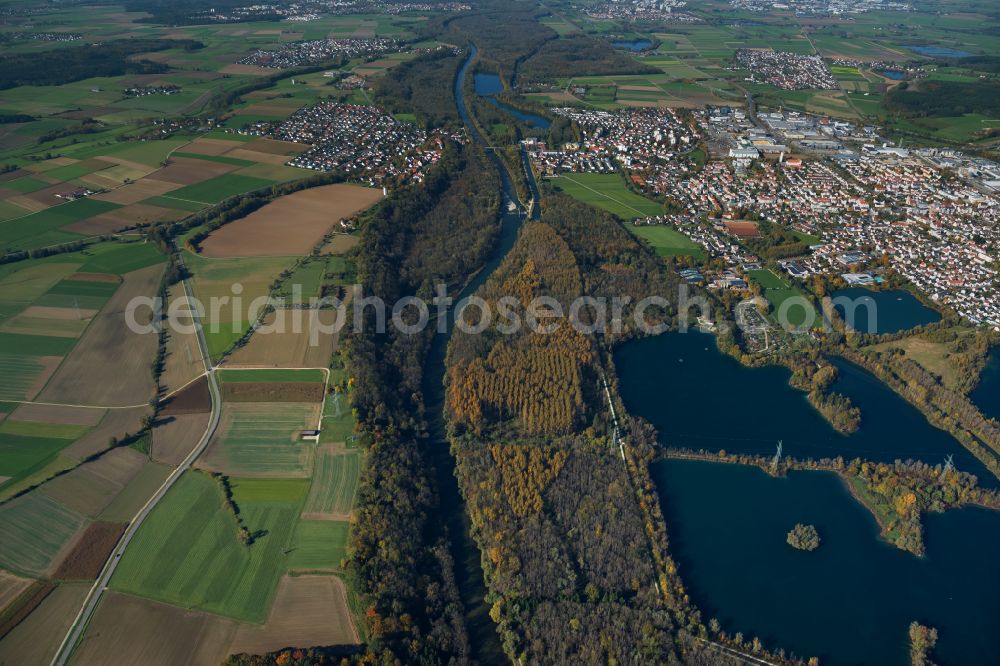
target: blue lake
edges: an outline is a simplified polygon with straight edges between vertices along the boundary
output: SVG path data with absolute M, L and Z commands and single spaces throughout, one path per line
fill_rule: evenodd
M 924 305 L 912 294 L 903 290 L 892 290 L 874 291 L 859 287 L 854 287 L 836 291 L 831 295 L 834 299 L 836 310 L 845 319 L 845 308 L 835 303 L 838 297 L 850 298 L 854 306 L 853 322 L 849 317 L 845 320 L 855 330 L 867 333 L 894 333 L 941 320 L 940 314 Z
M 908 625 L 915 620 L 936 628 L 940 634 L 933 661 L 944 664 L 1000 664 L 1000 579 L 995 566 L 1000 560 L 1000 512 L 971 507 L 924 516 L 926 556 L 921 559 L 882 541 L 874 517 L 851 497 L 840 478 L 829 472 L 790 472 L 786 478 L 772 478 L 757 468 L 699 461 L 665 460 L 650 466 L 658 490 L 674 557 L 689 593 L 706 619 L 716 617 L 727 632 L 760 637 L 766 646 L 783 648 L 802 657 L 818 656 L 824 666 L 869 664 L 908 666 Z M 817 526 L 822 545 L 814 552 L 800 552 L 787 545 L 785 535 L 797 521 Z
M 960 50 L 937 46 L 910 46 L 909 49 L 921 55 L 932 57 L 963 58 L 973 55 L 972 53 Z
M 636 52 L 645 50 L 651 47 L 653 43 L 649 40 L 641 39 L 640 40 L 624 41 L 625 40 L 611 42 L 615 48 L 628 50 Z
M 999 487 L 1000 482 L 985 466 L 948 433 L 930 425 L 925 416 L 862 368 L 839 358 L 830 360 L 840 371 L 833 390 L 849 397 L 861 411 L 861 427 L 849 437 L 836 432 L 808 401 L 804 393 L 788 385 L 791 372 L 780 365 L 750 369 L 717 349 L 713 335 L 693 331 L 683 334 L 675 332 L 628 342 L 615 351 L 615 363 L 620 379 L 620 393 L 628 411 L 649 421 L 658 430 L 660 442 L 669 446 L 764 455 L 773 454 L 778 440 L 782 440 L 785 454 L 798 458 L 858 457 L 881 462 L 915 459 L 932 464 L 942 463 L 947 455 L 953 455 L 956 468 L 976 475 L 983 487 Z
M 990 352 L 986 366 L 981 374 L 979 382 L 974 390 L 970 393 L 969 397 L 986 417 L 1000 420 L 1000 347 L 994 347 Z
M 477 72 L 474 76 L 474 84 L 477 95 L 484 97 L 493 105 L 528 125 L 538 129 L 547 130 L 550 126 L 550 122 L 547 118 L 515 108 L 496 99 L 495 95 L 503 91 L 503 85 L 498 75 L 487 73 Z

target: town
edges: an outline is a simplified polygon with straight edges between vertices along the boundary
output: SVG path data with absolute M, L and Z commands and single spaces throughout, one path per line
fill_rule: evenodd
M 613 112 L 552 108 L 551 113 L 573 119 L 581 128 L 582 141 L 558 147 L 531 139 L 522 142 L 537 172 L 548 177 L 567 172 L 625 173 L 631 186 L 664 202 L 669 213 L 633 220 L 636 225 L 670 225 L 688 237 L 712 258 L 721 258 L 728 266 L 721 276 L 731 278 L 752 269 L 760 259 L 745 243 L 759 236 L 758 223 L 770 223 L 819 242 L 789 246 L 794 254 L 774 257 L 792 279 L 803 280 L 812 275 L 840 275 L 850 284 L 871 284 L 870 266 L 883 261 L 935 301 L 977 324 L 1000 325 L 999 275 L 993 257 L 1000 248 L 1000 165 L 951 150 L 898 148 L 882 141 L 877 128 L 794 112 L 761 112 L 754 122 L 744 110 L 712 107 L 682 116 L 674 110 L 625 110 Z M 714 154 L 699 171 L 690 161 L 688 152 L 702 136 Z M 715 285 L 738 289 L 743 282 L 724 278 Z

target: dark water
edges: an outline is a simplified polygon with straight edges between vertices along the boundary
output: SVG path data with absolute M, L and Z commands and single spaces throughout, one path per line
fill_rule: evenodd
M 472 647 L 472 657 L 482 664 L 497 664 L 508 663 L 494 623 L 488 614 L 489 608 L 485 600 L 486 589 L 479 550 L 471 534 L 471 525 L 455 474 L 455 462 L 450 452 L 444 416 L 444 378 L 447 347 L 453 325 L 453 318 L 448 317 L 447 333 L 436 335 L 433 339 L 425 362 L 422 388 L 428 422 L 429 443 L 426 452 L 435 471 L 435 479 L 441 502 L 440 522 L 449 535 L 450 552 L 455 562 L 456 583 L 460 593 Z M 502 215 L 499 221 L 500 235 L 488 261 L 477 275 L 457 297 L 456 301 L 470 295 L 482 285 L 499 265 L 515 243 L 523 218 L 515 212 Z M 477 144 L 486 145 L 469 118 L 461 86 L 477 51 L 472 47 L 468 58 L 461 68 L 456 79 L 454 93 L 459 114 L 472 138 Z M 516 193 L 508 173 L 496 155 L 487 150 L 487 154 L 498 171 L 505 198 L 516 201 Z
M 544 130 L 550 128 L 550 122 L 547 118 L 515 108 L 496 99 L 495 95 L 503 91 L 503 85 L 498 75 L 487 73 L 477 72 L 474 76 L 475 92 L 479 95 L 485 97 L 493 105 L 532 127 Z
M 887 78 L 894 80 L 903 80 L 905 77 L 905 73 L 903 72 L 887 70 L 878 70 L 877 73 Z
M 941 320 L 940 314 L 924 305 L 912 294 L 903 290 L 892 290 L 874 291 L 859 287 L 854 287 L 836 291 L 832 295 L 836 309 L 842 318 L 846 317 L 844 307 L 837 304 L 837 298 L 847 298 L 852 300 L 854 319 L 844 319 L 854 329 L 862 332 L 883 334 L 894 333 Z
M 862 412 L 861 428 L 849 437 L 840 434 L 809 404 L 804 393 L 787 385 L 791 372 L 782 367 L 748 368 L 717 350 L 713 336 L 696 332 L 666 334 L 630 342 L 616 350 L 615 361 L 620 380 L 620 391 L 627 410 L 650 421 L 658 429 L 660 441 L 666 445 L 709 450 L 770 455 L 775 452 L 777 441 L 782 440 L 784 454 L 798 458 L 860 457 L 884 463 L 915 458 L 931 464 L 942 463 L 947 455 L 953 455 L 956 468 L 976 475 L 984 487 L 1000 487 L 1000 481 L 949 434 L 930 425 L 919 411 L 886 387 L 865 370 L 842 359 L 831 360 L 840 372 L 834 390 L 849 397 Z
M 990 351 L 987 364 L 981 375 L 980 380 L 975 389 L 970 393 L 969 397 L 986 417 L 1000 420 L 1000 347 L 995 347 Z
M 939 639 L 934 661 L 951 666 L 1000 664 L 1000 573 L 1000 513 L 972 507 L 925 516 L 926 557 L 920 559 L 881 541 L 873 516 L 850 496 L 839 477 L 827 472 L 791 472 L 787 478 L 774 479 L 756 468 L 697 461 L 668 460 L 654 464 L 651 470 L 659 491 L 673 552 L 689 592 L 706 618 L 717 617 L 727 631 L 759 636 L 766 645 L 783 648 L 802 656 L 818 656 L 825 666 L 864 664 L 903 666 L 908 664 L 908 624 L 915 620 L 938 629 Z M 786 534 L 797 521 L 816 525 L 822 545 L 810 554 L 787 546 Z
M 960 50 L 937 46 L 910 46 L 909 49 L 921 55 L 932 57 L 963 58 L 973 55 L 972 53 Z
M 652 46 L 652 42 L 650 40 L 640 39 L 629 41 L 621 40 L 612 42 L 612 44 L 615 48 L 628 50 L 636 52 L 646 50 Z

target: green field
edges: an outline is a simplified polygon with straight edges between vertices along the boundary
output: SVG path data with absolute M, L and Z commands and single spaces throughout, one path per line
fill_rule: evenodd
M 771 306 L 770 319 L 778 321 L 779 310 L 784 302 L 790 299 L 804 299 L 805 308 L 794 303 L 790 304 L 786 312 L 787 321 L 777 323 L 786 323 L 794 327 L 800 327 L 808 321 L 814 322 L 818 321 L 815 309 L 802 292 L 768 269 L 761 269 L 748 272 L 749 276 L 764 288 L 764 294 Z
M 245 370 L 229 369 L 220 369 L 217 376 L 222 383 L 251 383 L 274 382 L 290 382 L 321 383 L 325 382 L 325 372 L 319 369 L 249 369 Z
M 4 351 L 0 351 L 0 399 L 16 400 L 27 399 L 34 396 L 29 394 L 36 380 L 43 370 L 43 365 L 37 358 Z
M 235 174 L 224 174 L 205 181 L 180 188 L 172 191 L 166 195 L 162 195 L 164 198 L 198 202 L 207 205 L 216 204 L 231 196 L 271 186 L 273 182 L 269 180 Z
M 111 243 L 89 248 L 87 252 L 89 256 L 79 270 L 83 272 L 107 273 L 120 275 L 163 262 L 165 258 L 155 244 L 144 242 L 132 242 L 130 243 Z
M 228 403 L 224 405 L 221 424 L 216 439 L 202 459 L 209 467 L 236 476 L 245 475 L 308 476 L 313 445 L 299 440 L 300 430 L 315 427 L 315 404 L 286 402 L 288 403 Z
M 302 520 L 297 524 L 292 541 L 292 550 L 289 556 L 288 565 L 290 569 L 297 570 L 339 569 L 345 556 L 349 525 L 346 521 L 320 520 Z
M 622 177 L 618 174 L 573 173 L 562 175 L 549 181 L 559 190 L 576 199 L 588 204 L 608 211 L 625 220 L 662 214 L 662 205 L 631 192 L 627 187 Z
M 87 198 L 60 204 L 26 216 L 0 223 L 0 251 L 33 249 L 80 239 L 85 236 L 75 233 L 63 231 L 60 228 L 93 216 L 118 208 L 117 204 Z
M 75 338 L 69 338 L 46 336 L 37 336 L 8 333 L 0 333 L 0 348 L 7 354 L 34 356 L 64 356 L 72 349 L 76 342 Z
M 83 516 L 48 497 L 36 491 L 10 501 L 0 506 L 0 532 L 3 536 L 3 542 L 0 548 L 0 566 L 18 573 L 39 576 L 52 564 L 55 557 L 84 522 Z
M 13 432 L 6 431 L 0 432 L 0 477 L 11 477 L 0 483 L 0 487 L 13 485 L 41 469 L 54 459 L 59 452 L 73 441 L 75 437 L 18 434 L 16 425 Z M 46 424 L 29 424 L 41 426 Z
M 206 474 L 193 471 L 185 474 L 169 492 L 145 522 L 123 557 L 111 583 L 113 589 L 190 608 L 200 609 L 252 622 L 262 622 L 266 619 L 275 588 L 287 565 L 287 554 L 300 503 L 244 500 L 240 504 L 241 516 L 250 532 L 260 534 L 249 547 L 239 542 L 236 518 L 226 506 L 218 483 Z
M 331 393 L 326 396 L 326 404 L 323 417 L 321 439 L 322 443 L 350 442 L 354 435 L 355 421 L 347 396 L 343 393 Z
M 313 470 L 313 475 L 308 497 L 304 509 L 304 513 L 320 513 L 346 516 L 353 508 L 357 491 L 361 466 L 361 452 L 355 449 L 346 451 L 326 450 L 318 451 Z
M 87 432 L 89 426 L 29 421 L 20 421 L 8 419 L 0 423 L 0 437 L 7 435 L 21 436 L 32 438 L 50 438 L 68 440 L 72 441 L 80 437 Z
M 633 225 L 629 224 L 628 228 L 632 233 L 646 241 L 659 256 L 693 256 L 699 259 L 704 259 L 704 251 L 690 239 L 678 230 L 666 225 Z

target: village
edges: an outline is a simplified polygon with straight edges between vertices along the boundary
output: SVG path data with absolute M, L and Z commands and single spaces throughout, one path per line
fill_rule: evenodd
M 268 133 L 272 138 L 312 145 L 309 149 L 290 160 L 287 165 L 321 171 L 341 170 L 356 175 L 362 181 L 374 185 L 380 185 L 387 181 L 408 180 L 422 180 L 425 169 L 439 159 L 443 148 L 444 135 L 426 132 L 407 122 L 400 122 L 378 107 L 332 102 L 321 102 L 313 106 L 299 110 Z
M 400 48 L 395 40 L 384 38 L 361 38 L 359 39 L 326 39 L 287 43 L 274 50 L 257 50 L 238 60 L 238 64 L 277 69 L 285 69 L 301 65 L 325 61 L 338 56 L 350 58 L 365 55 L 376 55 L 396 51 Z
M 752 76 L 746 79 L 753 82 L 764 82 L 786 90 L 813 89 L 837 89 L 838 85 L 826 64 L 820 56 L 810 55 L 801 55 L 785 52 L 755 49 L 738 49 L 735 55 L 736 67 L 749 70 Z

